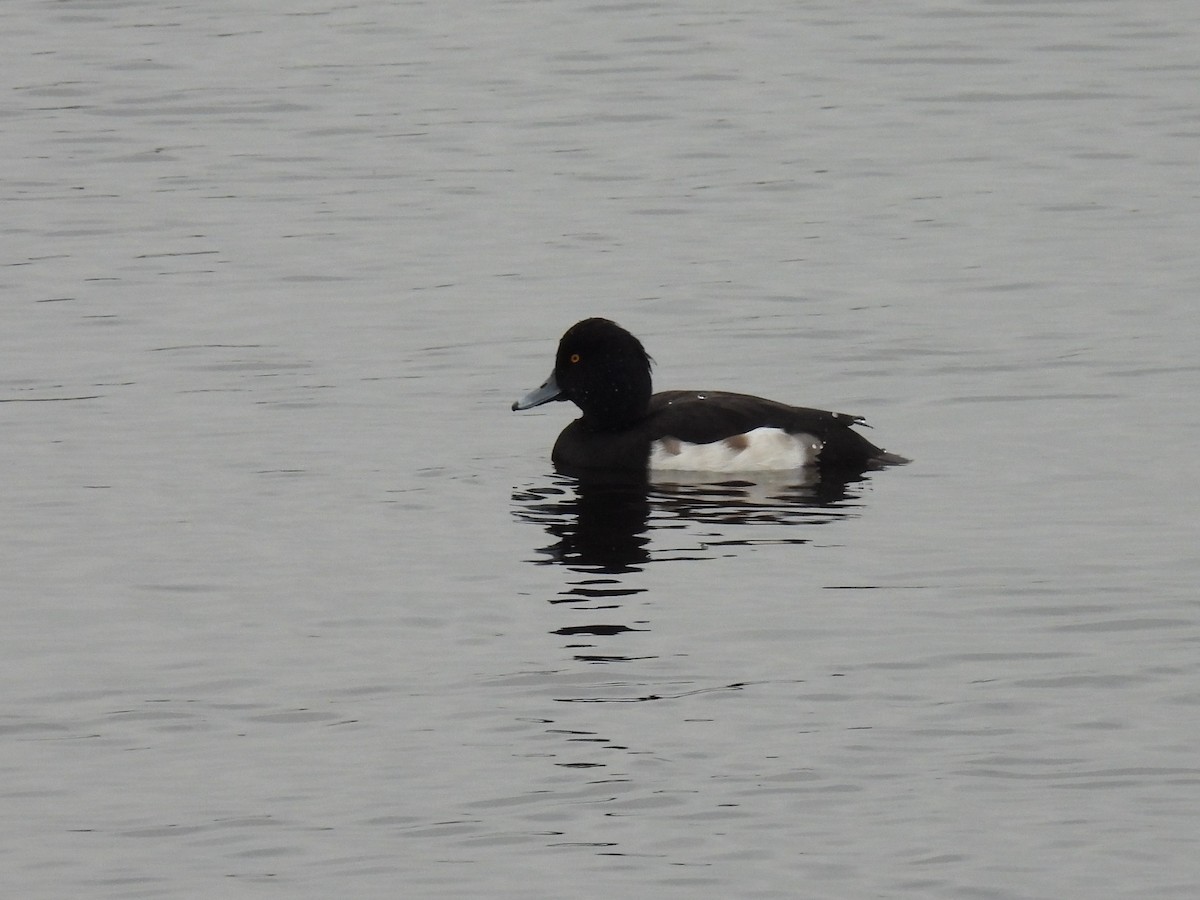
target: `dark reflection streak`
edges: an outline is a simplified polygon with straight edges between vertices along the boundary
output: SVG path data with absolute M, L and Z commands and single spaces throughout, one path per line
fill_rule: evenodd
M 79 396 L 45 397 L 27 398 L 0 398 L 0 403 L 25 403 L 48 402 L 61 402 L 85 400 L 100 399 L 103 395 L 81 395 Z
M 597 625 L 570 626 L 557 629 L 553 633 L 565 636 L 582 634 L 593 635 L 615 635 L 623 632 L 644 631 L 648 629 L 637 629 L 622 625 Z
M 708 693 L 723 691 L 740 691 L 749 684 L 742 681 L 712 688 L 703 688 L 668 694 L 650 694 L 634 697 L 593 698 L 555 698 L 557 702 L 572 703 L 635 703 L 676 699 Z
M 581 662 L 597 663 L 626 662 L 655 659 L 657 657 L 651 656 L 632 656 L 610 655 L 582 654 L 575 654 L 574 659 Z

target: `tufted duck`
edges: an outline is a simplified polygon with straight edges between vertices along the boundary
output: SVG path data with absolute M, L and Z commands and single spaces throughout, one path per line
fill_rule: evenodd
M 528 409 L 555 400 L 571 400 L 584 413 L 561 432 L 551 456 L 560 468 L 589 470 L 737 472 L 792 469 L 813 464 L 823 470 L 860 471 L 908 462 L 905 458 L 878 448 L 850 427 L 865 424 L 862 417 L 798 407 L 744 394 L 702 391 L 667 391 L 651 395 L 651 360 L 638 339 L 617 324 L 604 318 L 588 318 L 571 327 L 560 340 L 553 372 L 543 385 L 512 405 L 513 411 Z

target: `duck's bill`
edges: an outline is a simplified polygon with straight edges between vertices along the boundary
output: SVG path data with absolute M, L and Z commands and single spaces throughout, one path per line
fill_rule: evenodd
M 539 387 L 512 404 L 512 410 L 516 411 L 529 409 L 551 401 L 563 399 L 561 390 L 556 381 L 553 372 L 548 379 Z

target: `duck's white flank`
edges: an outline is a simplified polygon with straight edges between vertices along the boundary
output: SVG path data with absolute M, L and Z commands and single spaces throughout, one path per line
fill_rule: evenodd
M 778 428 L 763 427 L 716 442 L 705 444 L 693 444 L 672 438 L 665 438 L 652 443 L 649 469 L 656 471 L 737 472 L 789 470 L 815 464 L 823 446 L 821 441 L 809 434 L 790 434 Z

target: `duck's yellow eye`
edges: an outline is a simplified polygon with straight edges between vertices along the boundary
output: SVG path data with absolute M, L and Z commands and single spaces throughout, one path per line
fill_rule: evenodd
M 570 362 L 574 364 L 579 362 L 581 358 L 579 353 L 573 353 L 569 358 Z

